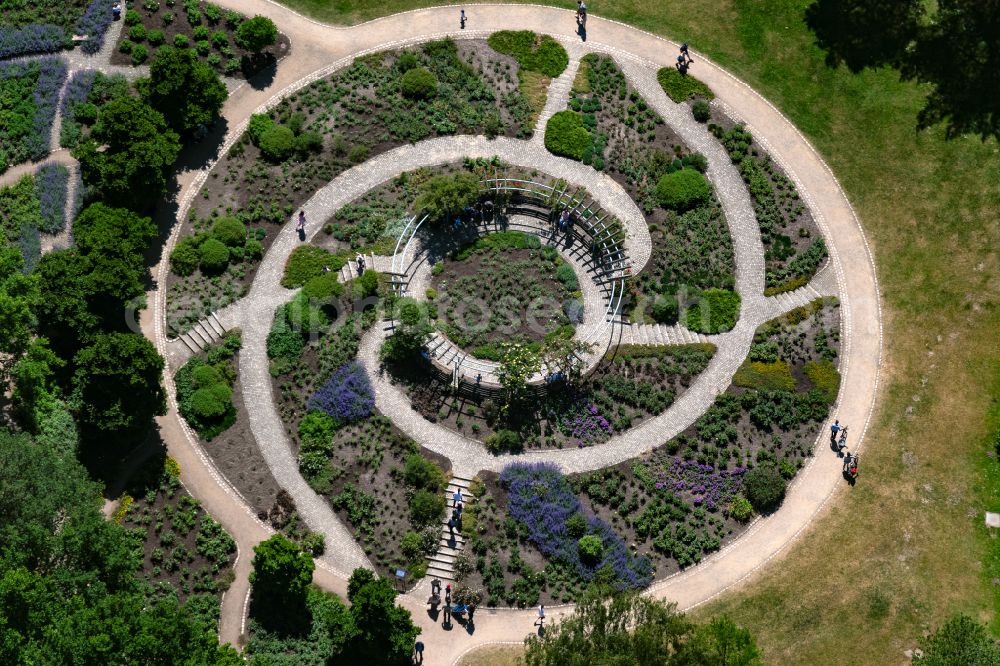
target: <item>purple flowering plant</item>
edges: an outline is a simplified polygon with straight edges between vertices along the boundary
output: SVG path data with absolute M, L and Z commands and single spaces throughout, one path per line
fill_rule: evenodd
M 56 52 L 66 47 L 71 43 L 66 33 L 62 27 L 50 24 L 33 24 L 18 28 L 4 26 L 0 27 L 0 59 L 6 59 L 21 55 Z
M 76 25 L 76 34 L 88 36 L 88 39 L 82 43 L 81 49 L 88 54 L 98 53 L 104 42 L 105 35 L 113 19 L 112 8 L 113 0 L 93 0 L 88 6 Z
M 560 432 L 575 441 L 579 447 L 606 441 L 615 431 L 609 422 L 600 412 L 597 406 L 585 400 L 576 400 L 566 410 L 556 416 L 557 421 Z
M 88 96 L 98 73 L 93 70 L 80 70 L 75 72 L 68 82 L 61 103 L 60 108 L 62 119 L 60 141 L 62 147 L 71 148 L 75 147 L 82 137 L 82 130 L 75 117 L 75 109 L 76 105 L 87 101 Z
M 41 222 L 38 230 L 47 234 L 58 234 L 64 229 L 66 221 L 65 211 L 69 178 L 69 171 L 65 166 L 52 162 L 44 164 L 37 169 L 35 180 L 35 187 L 40 206 Z
M 674 496 L 687 499 L 695 506 L 703 506 L 710 510 L 727 506 L 742 488 L 742 480 L 748 468 L 744 467 L 737 467 L 731 470 L 718 469 L 712 465 L 675 457 L 656 477 L 655 489 Z
M 603 569 L 608 568 L 614 575 L 613 586 L 618 590 L 646 588 L 652 580 L 652 566 L 647 557 L 632 556 L 624 542 L 609 525 L 595 517 L 588 517 L 587 533 L 600 537 L 603 546 L 601 556 L 596 562 L 587 562 L 581 559 L 577 539 L 569 535 L 566 523 L 567 519 L 582 511 L 582 506 L 570 483 L 554 465 L 546 463 L 513 463 L 503 470 L 500 480 L 508 492 L 508 515 L 528 527 L 530 539 L 545 556 L 570 566 L 585 580 L 590 581 Z
M 309 397 L 307 404 L 308 409 L 322 411 L 342 423 L 360 420 L 369 417 L 374 406 L 374 394 L 366 372 L 359 363 L 352 361 L 339 367 L 323 385 L 319 390 Z

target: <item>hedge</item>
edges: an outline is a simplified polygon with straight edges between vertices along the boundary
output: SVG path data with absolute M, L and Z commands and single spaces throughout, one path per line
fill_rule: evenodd
M 241 246 L 245 245 L 247 236 L 246 228 L 244 224 L 234 217 L 220 217 L 214 224 L 212 228 L 212 236 L 219 241 L 230 247 Z
M 689 74 L 682 74 L 674 67 L 664 67 L 659 70 L 657 74 L 658 81 L 666 94 L 675 102 L 680 103 L 688 99 L 700 96 L 708 100 L 714 99 L 714 95 L 709 87 Z
M 518 61 L 519 67 L 531 71 L 538 72 L 552 78 L 559 76 L 567 67 L 569 60 L 567 52 L 557 41 L 547 35 L 540 36 L 530 31 L 501 31 L 492 34 L 488 39 L 489 46 L 499 52 L 512 56 Z
M 716 289 L 709 289 L 700 293 L 696 302 L 685 310 L 684 324 L 689 330 L 712 334 L 724 332 L 733 328 L 739 315 L 740 303 L 739 294 L 728 290 Z
M 546 149 L 556 155 L 564 156 L 576 160 L 582 160 L 584 154 L 591 143 L 591 136 L 585 127 L 581 115 L 569 110 L 557 112 L 549 119 L 546 125 L 544 140 Z
M 751 469 L 743 478 L 743 491 L 753 508 L 760 513 L 768 513 L 778 508 L 782 502 L 785 495 L 787 483 L 782 476 L 778 467 L 772 464 L 768 464 Z
M 268 159 L 275 162 L 281 162 L 292 156 L 296 150 L 296 138 L 293 131 L 287 127 L 275 125 L 265 131 L 259 138 L 259 146 L 263 155 Z
M 209 238 L 202 243 L 199 249 L 200 260 L 199 265 L 203 272 L 210 273 L 220 272 L 225 268 L 229 260 L 229 250 L 225 244 L 213 238 Z
M 661 177 L 656 186 L 656 197 L 661 206 L 679 212 L 685 212 L 707 201 L 711 195 L 711 186 L 700 172 L 692 168 L 668 173 Z
M 324 273 L 324 267 L 329 267 L 332 272 L 339 271 L 347 260 L 322 248 L 310 245 L 301 245 L 292 252 L 287 261 L 281 283 L 285 288 L 293 288 L 303 286 L 307 281 Z

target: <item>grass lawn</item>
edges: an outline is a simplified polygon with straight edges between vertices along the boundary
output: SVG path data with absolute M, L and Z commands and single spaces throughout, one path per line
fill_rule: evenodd
M 691 0 L 680 4 L 651 0 L 592 4 L 590 11 L 689 43 L 744 79 L 782 109 L 824 155 L 854 204 L 874 247 L 885 306 L 885 357 L 880 404 L 865 446 L 858 486 L 838 494 L 809 532 L 750 584 L 697 612 L 700 616 L 725 611 L 754 632 L 768 663 L 896 663 L 927 629 L 936 628 L 948 613 L 963 610 L 989 623 L 1000 633 L 1000 596 L 990 580 L 1000 574 L 1000 548 L 982 526 L 982 510 L 1000 510 L 1000 462 L 988 456 L 990 435 L 1000 420 L 1000 409 L 990 397 L 1000 395 L 1000 327 L 997 243 L 1000 233 L 1000 147 L 968 137 L 945 143 L 942 129 L 919 133 L 913 127 L 925 90 L 898 82 L 896 72 L 884 70 L 856 75 L 828 69 L 801 17 L 808 0 Z M 396 0 L 373 2 L 295 0 L 285 3 L 325 21 L 348 23 L 433 3 Z M 473 28 L 476 12 L 467 9 Z

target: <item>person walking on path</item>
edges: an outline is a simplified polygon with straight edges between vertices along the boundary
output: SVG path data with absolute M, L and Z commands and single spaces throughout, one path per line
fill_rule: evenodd
M 441 585 L 442 583 L 440 579 L 436 578 L 431 581 L 432 594 L 436 595 L 440 594 L 441 590 Z
M 443 626 L 447 627 L 451 625 L 451 612 L 452 610 L 450 604 L 446 604 L 444 607 L 444 613 Z
M 474 618 L 475 604 L 469 604 L 467 608 L 468 616 L 468 623 L 473 626 L 474 623 Z
M 837 435 L 841 428 L 839 424 L 839 420 L 835 420 L 830 428 L 831 432 L 830 439 L 832 447 L 836 447 L 837 441 Z
M 680 53 L 682 58 L 689 64 L 694 63 L 690 56 L 689 52 L 689 48 L 687 43 L 682 43 L 680 47 Z
M 306 219 L 304 211 L 300 210 L 296 227 L 296 231 L 300 237 L 304 237 L 305 231 Z
M 445 599 L 445 603 L 450 607 L 452 599 L 452 594 L 451 587 L 450 583 L 446 586 Z
M 414 650 L 413 664 L 422 664 L 423 660 L 424 644 L 420 641 L 416 641 Z
M 583 0 L 578 0 L 578 8 L 576 16 L 578 25 L 582 27 L 586 26 L 587 9 L 586 5 Z
M 540 605 L 538 608 L 538 617 L 537 626 L 542 627 L 545 619 L 545 614 L 544 605 Z
M 464 30 L 465 29 L 466 21 L 466 15 L 463 7 L 461 10 L 460 8 L 460 29 Z

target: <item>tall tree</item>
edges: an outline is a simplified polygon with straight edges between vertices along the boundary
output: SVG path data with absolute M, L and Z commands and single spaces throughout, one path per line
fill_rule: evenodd
M 181 134 L 193 132 L 202 124 L 207 125 L 214 121 L 228 96 L 227 89 L 216 71 L 199 60 L 192 49 L 178 49 L 171 47 L 160 47 L 151 63 L 148 84 L 141 85 L 146 100 L 152 107 L 162 113 L 168 125 L 175 131 Z
M 279 533 L 255 546 L 250 579 L 252 586 L 252 599 L 256 613 L 266 625 L 275 626 L 292 624 L 304 614 L 307 590 L 315 567 L 312 556 Z
M 1000 3 L 995 0 L 939 0 L 932 11 L 925 10 L 932 4 L 916 0 L 815 0 L 806 10 L 806 22 L 816 35 L 818 44 L 827 51 L 827 63 L 834 66 L 843 62 L 853 71 L 889 64 L 900 71 L 902 79 L 931 84 L 926 102 L 917 119 L 918 128 L 926 128 L 939 123 L 945 123 L 947 138 L 976 133 L 984 140 L 991 136 L 1000 139 Z
M 901 64 L 906 48 L 916 36 L 920 19 L 924 15 L 923 3 L 918 0 L 816 0 L 806 10 L 805 17 L 807 25 L 815 33 L 818 45 L 827 52 L 827 64 L 834 68 L 843 62 L 852 72 L 858 72 L 867 67 L 875 67 L 887 64 L 897 66 Z
M 165 396 L 161 378 L 164 362 L 150 341 L 141 335 L 133 333 L 109 333 L 96 336 L 92 344 L 82 349 L 75 357 L 74 398 L 80 409 L 80 420 L 86 437 L 110 438 L 114 444 L 134 444 L 136 439 L 145 434 L 153 416 L 164 414 L 166 409 Z
M 81 143 L 72 153 L 80 162 L 81 174 L 84 182 L 100 191 L 108 202 L 137 210 L 148 209 L 166 192 L 169 172 L 180 150 L 179 136 L 167 126 L 163 115 L 138 98 L 126 97 L 113 100 L 102 108 L 89 139 Z
M 0 353 L 0 378 L 5 381 L 11 365 L 16 362 L 29 345 L 36 323 L 34 310 L 39 298 L 38 282 L 35 276 L 22 274 L 23 260 L 17 248 L 6 244 L 0 233 Z
M 236 38 L 237 44 L 248 50 L 258 54 L 266 47 L 272 45 L 276 42 L 278 32 L 274 22 L 269 18 L 258 15 L 241 23 L 237 29 Z
M 99 329 L 101 322 L 89 307 L 91 284 L 89 280 L 91 265 L 89 260 L 74 249 L 69 249 L 47 253 L 43 255 L 34 273 L 39 281 L 39 287 L 45 298 L 39 299 L 36 308 L 40 333 L 48 338 L 55 352 L 63 358 L 72 358 L 76 353 Z
M 361 570 L 356 570 L 350 579 L 354 584 L 354 593 L 349 597 L 352 604 L 350 610 L 356 633 L 346 650 L 357 662 L 379 665 L 401 664 L 411 653 L 415 639 L 421 630 L 413 624 L 410 612 L 394 604 L 396 592 L 388 579 L 368 576 L 355 580 Z

